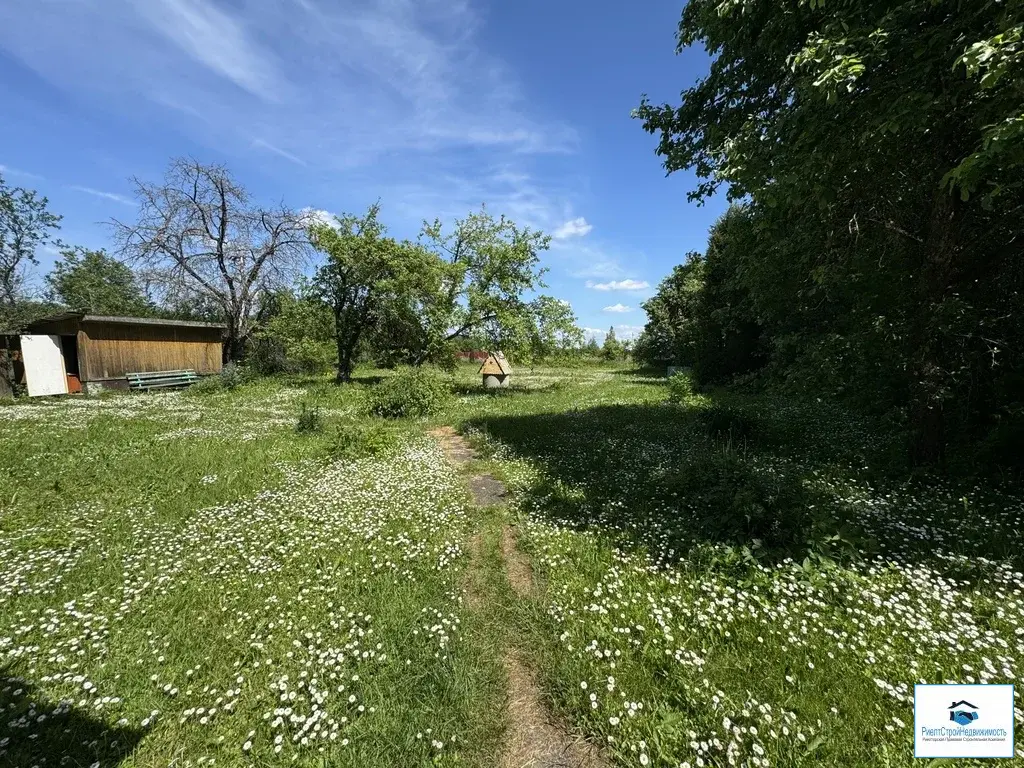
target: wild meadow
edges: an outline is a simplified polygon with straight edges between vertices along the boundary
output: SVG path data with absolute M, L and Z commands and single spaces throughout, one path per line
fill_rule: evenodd
M 617 366 L 521 369 L 509 391 L 487 394 L 467 367 L 423 414 L 386 419 L 388 371 L 357 371 L 355 385 L 339 388 L 315 377 L 281 377 L 184 392 L 51 400 L 0 405 L 0 764 L 19 766 L 484 766 L 497 765 L 511 728 L 502 652 L 512 643 L 538 676 L 545 704 L 570 729 L 599 747 L 609 764 L 635 766 L 910 766 L 913 760 L 913 684 L 920 682 L 1016 682 L 1024 659 L 1023 496 L 998 484 L 885 472 L 898 438 L 832 405 L 759 395 L 705 391 Z M 463 477 L 428 432 L 439 425 L 454 425 L 481 451 L 472 471 L 488 471 L 508 486 L 507 507 L 475 508 Z M 497 531 L 510 525 L 533 571 L 533 592 L 517 596 L 504 577 Z M 469 600 L 474 568 L 484 591 Z

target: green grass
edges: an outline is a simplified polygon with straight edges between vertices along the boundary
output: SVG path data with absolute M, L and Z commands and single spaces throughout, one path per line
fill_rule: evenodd
M 1019 494 L 951 479 L 905 477 L 890 470 L 895 438 L 831 405 L 718 392 L 683 392 L 670 404 L 665 380 L 613 367 L 519 370 L 509 391 L 482 391 L 473 367 L 464 366 L 452 401 L 431 417 L 382 420 L 368 415 L 370 387 L 390 372 L 363 370 L 354 386 L 337 388 L 318 376 L 256 381 L 229 391 L 18 403 L 0 408 L 0 707 L 0 765 L 494 766 L 505 727 L 502 652 L 514 642 L 539 670 L 551 706 L 622 765 L 695 766 L 757 765 L 911 766 L 914 682 L 1015 682 L 1024 658 L 1024 514 Z M 480 446 L 484 457 L 461 471 L 491 471 L 512 488 L 510 510 L 474 510 L 459 473 L 422 433 L 435 424 L 455 424 Z M 517 598 L 503 578 L 499 549 L 500 526 L 516 519 L 542 586 L 534 598 Z M 484 598 L 472 607 L 465 598 L 466 579 L 475 579 Z M 482 548 L 470 574 L 467 542 L 476 533 Z M 320 415 L 298 430 L 303 407 Z
M 687 766 L 752 765 L 910 766 L 913 759 L 913 684 L 920 682 L 1015 682 L 1024 660 L 1024 509 L 1019 495 L 962 481 L 921 478 L 911 481 L 886 470 L 894 440 L 834 406 L 715 392 L 665 402 L 666 386 L 626 374 L 580 383 L 556 394 L 512 398 L 504 409 L 466 415 L 464 429 L 478 438 L 512 486 L 529 548 L 546 588 L 524 630 L 556 707 L 581 730 L 600 740 L 621 765 Z
M 222 394 L 145 396 L 11 406 L 3 423 L 0 556 L 6 575 L 0 595 L 0 645 L 7 681 L 0 684 L 6 719 L 14 721 L 1 748 L 5 764 L 127 765 L 344 765 L 363 766 L 487 764 L 500 736 L 500 666 L 483 644 L 465 639 L 482 633 L 463 606 L 459 587 L 464 543 L 473 523 L 462 481 L 412 424 L 394 428 L 403 436 L 397 455 L 328 464 L 332 430 L 345 421 L 360 420 L 359 391 L 264 382 Z M 295 428 L 303 401 L 321 409 L 325 423 L 320 431 L 300 433 Z

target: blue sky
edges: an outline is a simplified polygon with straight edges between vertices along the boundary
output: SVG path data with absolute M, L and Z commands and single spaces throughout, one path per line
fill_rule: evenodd
M 360 212 L 379 197 L 392 235 L 414 237 L 423 218 L 462 216 L 480 204 L 556 236 L 543 261 L 550 269 L 547 292 L 570 301 L 584 327 L 602 330 L 613 324 L 628 336 L 645 322 L 639 305 L 688 250 L 703 250 L 709 226 L 725 206 L 720 199 L 698 208 L 685 200 L 693 181 L 687 173 L 666 178 L 654 151 L 655 142 L 629 114 L 645 91 L 656 101 L 678 101 L 678 93 L 706 71 L 708 59 L 700 49 L 674 54 L 674 33 L 683 4 L 668 0 L 642 3 L 568 0 L 274 0 L 5 0 L 0 6 L 0 167 L 9 184 L 39 189 L 63 217 L 62 240 L 91 247 L 109 247 L 103 220 L 134 217 L 129 176 L 158 180 L 170 157 L 184 155 L 227 165 L 257 199 L 334 212 Z M 53 256 L 43 253 L 41 272 L 46 272 Z

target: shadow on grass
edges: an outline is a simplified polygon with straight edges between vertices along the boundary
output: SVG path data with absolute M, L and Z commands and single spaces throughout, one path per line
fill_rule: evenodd
M 909 547 L 902 519 L 865 523 L 862 500 L 850 496 L 849 484 L 871 482 L 870 497 L 886 503 L 888 480 L 870 470 L 871 464 L 885 466 L 889 444 L 858 422 L 826 407 L 723 396 L 718 401 L 707 397 L 693 405 L 612 405 L 554 413 L 484 416 L 466 422 L 541 467 L 541 479 L 525 491 L 527 509 L 557 525 L 606 534 L 618 543 L 645 548 L 657 560 L 667 564 L 684 558 L 699 563 L 704 555 L 742 564 L 810 559 L 812 563 L 846 562 L 884 552 L 899 554 L 901 559 L 935 564 L 934 547 L 926 537 Z M 1004 558 L 1013 554 L 978 537 L 964 553 Z M 905 478 L 891 480 L 891 488 L 907 487 Z M 897 516 L 905 510 L 898 503 L 886 508 Z
M 631 376 L 650 381 L 652 383 L 659 382 L 663 384 L 667 383 L 667 369 L 662 367 L 641 367 L 639 368 L 620 368 L 608 369 L 608 372 L 620 376 Z
M 508 387 L 488 389 L 479 384 L 470 384 L 459 382 L 452 387 L 452 393 L 459 397 L 486 398 L 510 398 L 522 396 L 546 394 L 562 391 L 567 388 L 565 382 L 556 381 L 542 387 L 529 387 L 511 383 Z
M 96 766 L 111 768 L 118 765 L 132 753 L 145 732 L 136 728 L 110 726 L 83 713 L 70 702 L 51 703 L 30 683 L 19 677 L 10 675 L 9 670 L 0 670 L 0 710 L 3 714 L 5 743 L 0 748 L 0 765 L 23 766 L 45 765 Z

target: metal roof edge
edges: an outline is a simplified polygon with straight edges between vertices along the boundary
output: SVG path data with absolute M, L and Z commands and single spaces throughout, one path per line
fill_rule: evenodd
M 113 323 L 167 326 L 226 329 L 226 325 L 222 323 L 213 323 L 197 321 L 157 318 L 142 318 L 94 315 L 81 315 L 81 322 Z

